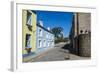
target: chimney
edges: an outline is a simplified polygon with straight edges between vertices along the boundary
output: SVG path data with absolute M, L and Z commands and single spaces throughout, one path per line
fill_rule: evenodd
M 50 27 L 46 28 L 50 31 Z
M 39 23 L 39 25 L 43 26 L 43 21 L 40 20 Z

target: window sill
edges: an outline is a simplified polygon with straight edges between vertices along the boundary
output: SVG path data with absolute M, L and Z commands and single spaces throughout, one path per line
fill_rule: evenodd
M 31 49 L 33 49 L 31 47 L 28 47 L 24 49 L 26 50 L 28 54 L 31 53 Z

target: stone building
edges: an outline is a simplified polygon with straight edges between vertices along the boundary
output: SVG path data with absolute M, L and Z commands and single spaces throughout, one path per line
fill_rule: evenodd
M 74 53 L 81 56 L 91 56 L 91 14 L 89 13 L 75 13 L 74 12 L 72 25 L 71 29 L 69 37 L 70 37 L 71 42 L 71 46 L 73 49 L 73 53 Z

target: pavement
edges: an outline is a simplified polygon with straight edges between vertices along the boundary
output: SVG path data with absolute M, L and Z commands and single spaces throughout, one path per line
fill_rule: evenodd
M 71 53 L 69 51 L 62 48 L 66 43 L 58 43 L 60 44 L 56 44 L 54 48 L 50 49 L 47 51 L 42 53 L 36 57 L 31 59 L 29 62 L 36 62 L 49 61 L 58 61 L 71 60 L 78 60 L 91 59 L 88 57 L 81 57 Z

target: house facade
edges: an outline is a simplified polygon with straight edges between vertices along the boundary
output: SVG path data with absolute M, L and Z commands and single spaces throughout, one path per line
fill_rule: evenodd
M 73 17 L 73 21 L 70 33 L 70 37 L 69 35 L 71 42 L 71 46 L 73 49 L 73 53 L 77 54 L 81 56 L 91 56 L 91 14 L 89 13 L 74 13 Z
M 37 16 L 36 13 L 30 10 L 23 10 L 22 13 L 22 50 L 23 56 L 24 56 L 32 52 L 35 52 L 36 50 L 36 20 Z
M 35 12 L 31 10 L 23 10 L 22 13 L 22 50 L 23 58 L 25 58 L 31 55 L 37 54 L 44 51 L 45 50 L 46 50 L 53 47 L 54 45 L 54 36 L 51 32 L 49 28 L 48 29 L 44 28 L 43 23 L 44 22 L 40 21 L 38 23 L 37 19 L 37 15 L 36 12 Z
M 39 52 L 50 48 L 54 47 L 54 35 L 51 33 L 50 28 L 44 28 L 42 20 L 41 22 L 40 20 L 37 24 L 37 35 L 36 39 L 37 41 L 36 46 L 37 44 L 36 48 L 37 46 L 37 51 Z

